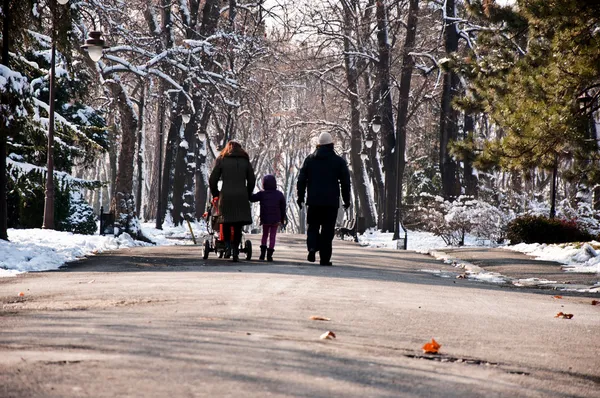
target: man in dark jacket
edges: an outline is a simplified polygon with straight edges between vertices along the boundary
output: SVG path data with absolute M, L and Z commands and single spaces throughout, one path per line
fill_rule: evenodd
M 331 134 L 324 132 L 319 135 L 317 149 L 305 159 L 299 174 L 297 186 L 297 203 L 301 209 L 304 202 L 305 193 L 308 189 L 307 208 L 307 222 L 308 226 L 307 237 L 308 261 L 315 262 L 315 253 L 319 251 L 321 265 L 331 265 L 332 246 L 335 230 L 335 224 L 340 201 L 340 185 L 344 209 L 350 207 L 350 175 L 346 161 L 335 153 L 333 141 Z

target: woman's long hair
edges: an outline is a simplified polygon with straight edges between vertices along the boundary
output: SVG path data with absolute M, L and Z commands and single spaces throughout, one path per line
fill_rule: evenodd
M 230 155 L 235 154 L 240 155 L 245 158 L 249 160 L 249 156 L 247 153 L 238 142 L 234 141 L 229 141 L 220 153 L 218 158 L 223 158 Z

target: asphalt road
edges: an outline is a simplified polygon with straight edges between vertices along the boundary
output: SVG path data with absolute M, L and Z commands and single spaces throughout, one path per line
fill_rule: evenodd
M 92 257 L 55 272 L 34 273 L 0 279 L 0 397 L 263 397 L 267 396 L 330 397 L 600 397 L 600 306 L 591 305 L 593 295 L 566 295 L 556 300 L 548 290 L 501 287 L 455 277 L 462 271 L 420 253 L 361 248 L 353 243 L 336 241 L 332 268 L 306 263 L 302 236 L 280 235 L 273 264 L 255 261 L 232 264 L 213 255 L 205 262 L 198 246 L 136 248 Z M 432 338 L 441 344 L 440 355 L 424 354 L 420 347 Z M 329 329 L 338 337 L 329 341 L 318 338 Z M 575 315 L 571 320 L 553 317 L 560 311 Z M 330 321 L 314 321 L 311 316 L 328 317 Z

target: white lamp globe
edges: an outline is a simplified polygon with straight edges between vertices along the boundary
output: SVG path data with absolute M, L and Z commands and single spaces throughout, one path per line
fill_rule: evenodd
M 63 5 L 67 4 L 69 0 L 57 0 L 59 4 Z
M 93 62 L 97 62 L 102 58 L 103 52 L 103 48 L 99 46 L 91 46 L 89 47 L 88 48 L 88 53 Z

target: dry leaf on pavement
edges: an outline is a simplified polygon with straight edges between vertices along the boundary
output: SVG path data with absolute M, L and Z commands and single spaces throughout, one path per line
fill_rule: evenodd
M 320 339 L 332 339 L 336 338 L 336 337 L 335 333 L 331 331 L 328 331 L 324 333 L 320 336 Z
M 556 295 L 552 297 L 555 299 L 560 299 L 564 298 L 560 295 Z
M 438 352 L 441 347 L 442 346 L 438 343 L 432 338 L 431 342 L 426 343 L 422 348 L 425 354 L 426 353 L 433 354 L 437 354 Z
M 592 300 L 591 304 L 594 305 L 598 305 L 600 302 L 596 300 Z
M 21 297 L 23 297 L 25 294 L 23 292 L 19 292 L 18 296 Z
M 569 319 L 573 318 L 573 314 L 569 314 L 561 312 L 560 312 L 554 317 L 557 318 Z
M 312 315 L 309 319 L 312 320 L 325 321 L 329 321 L 332 319 L 325 317 Z

